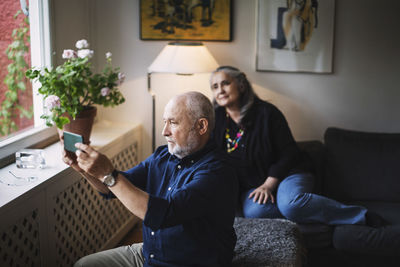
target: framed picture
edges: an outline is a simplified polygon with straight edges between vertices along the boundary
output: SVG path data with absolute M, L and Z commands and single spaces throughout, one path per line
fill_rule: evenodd
M 333 40 L 334 32 L 334 0 L 258 0 L 257 5 L 257 28 L 256 71 L 263 71 L 306 72 L 327 73 L 332 73 L 332 67 Z
M 143 40 L 187 40 L 210 41 L 231 41 L 232 23 L 232 0 L 183 0 L 175 1 L 153 0 L 140 0 L 140 38 Z

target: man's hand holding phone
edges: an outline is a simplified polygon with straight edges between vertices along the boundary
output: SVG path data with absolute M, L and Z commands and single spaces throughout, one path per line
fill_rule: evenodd
M 103 178 L 105 174 L 111 173 L 114 169 L 114 168 L 110 160 L 104 155 L 98 152 L 92 148 L 88 145 L 84 144 L 82 136 L 68 132 L 64 131 L 62 140 L 64 144 L 63 161 L 78 172 L 85 178 L 99 191 L 106 194 L 109 192 L 108 188 L 101 182 L 100 178 Z M 76 144 L 79 144 L 77 149 Z
M 82 171 L 78 166 L 76 161 L 77 157 L 75 153 L 78 149 L 75 146 L 76 143 L 83 143 L 83 138 L 81 135 L 73 133 L 67 131 L 63 131 L 62 142 L 64 146 L 64 150 L 63 157 L 64 162 L 72 167 L 76 170 L 80 172 Z
M 64 151 L 65 149 L 64 158 L 64 162 L 68 164 L 72 167 L 79 172 L 85 172 L 96 177 L 103 177 L 104 175 L 112 172 L 114 168 L 110 160 L 104 155 L 98 152 L 89 146 L 84 144 L 84 141 L 81 135 L 64 131 L 63 133 Z M 80 148 L 75 147 L 76 143 L 81 143 Z

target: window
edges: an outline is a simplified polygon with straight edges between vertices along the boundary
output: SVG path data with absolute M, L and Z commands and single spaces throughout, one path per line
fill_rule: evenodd
M 15 0 L 3 0 L 2 8 L 4 12 L 0 18 L 0 30 L 2 33 L 0 36 L 0 91 L 0 136 L 4 138 L 9 135 L 33 125 L 33 121 L 31 108 L 32 104 L 32 91 L 31 84 L 24 76 L 24 72 L 30 65 L 29 23 L 28 17 L 21 11 L 20 1 Z
M 41 142 L 55 135 L 55 129 L 45 127 L 43 120 L 39 119 L 42 113 L 43 105 L 41 96 L 37 94 L 38 84 L 34 83 L 30 89 L 30 85 L 25 86 L 31 91 L 24 97 L 18 94 L 18 99 L 23 107 L 31 108 L 33 115 L 31 119 L 16 119 L 18 126 L 18 130 L 2 136 L 0 136 L 0 166 L 9 163 L 11 157 L 18 149 L 25 148 Z M 25 58 L 28 63 L 30 60 L 32 66 L 51 66 L 51 51 L 49 15 L 49 0 L 29 0 L 29 7 L 30 47 L 30 58 Z M 10 14 L 8 25 L 15 26 L 15 23 L 11 23 L 12 17 L 15 14 L 16 8 L 21 9 L 20 1 L 23 5 L 23 1 L 17 0 L 2 0 L 2 14 Z M 1 64 L 1 73 L 7 73 L 7 66 L 9 64 Z M 2 87 L 0 102 L 4 99 L 4 90 L 8 90 L 8 87 Z M 3 44 L 0 48 L 6 48 L 10 42 L 6 45 Z M 5 32 L 11 32 L 9 29 Z M 7 12 L 3 11 L 8 8 Z M 18 27 L 20 21 L 17 24 Z M 17 85 L 20 87 L 23 85 Z

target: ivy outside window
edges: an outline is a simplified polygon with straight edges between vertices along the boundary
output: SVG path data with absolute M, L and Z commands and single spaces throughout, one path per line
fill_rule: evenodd
M 38 85 L 33 84 L 26 78 L 25 73 L 32 65 L 39 66 L 51 66 L 50 50 L 49 0 L 1 0 L 0 5 L 2 12 L 0 19 L 0 135 L 0 167 L 6 164 L 10 163 L 10 155 L 13 155 L 18 149 L 30 147 L 36 143 L 40 142 L 44 139 L 48 139 L 54 132 L 44 126 L 44 122 L 40 118 L 43 108 L 42 99 L 36 94 Z M 7 162 L 4 164 L 4 158 L 8 158 Z
M 1 139 L 20 130 L 33 126 L 33 111 L 32 88 L 30 83 L 24 76 L 24 72 L 30 65 L 30 44 L 29 19 L 22 11 L 20 7 L 20 2 L 15 0 L 4 0 L 3 4 L 7 4 L 8 11 L 6 15 L 1 17 L 0 22 L 0 29 L 6 34 L 2 34 L 0 49 L 2 53 L 0 55 L 0 66 L 1 70 L 0 75 L 0 133 Z M 11 16 L 12 12 L 16 15 Z

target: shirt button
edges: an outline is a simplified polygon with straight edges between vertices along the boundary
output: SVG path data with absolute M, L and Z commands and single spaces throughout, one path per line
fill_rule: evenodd
M 189 161 L 193 164 L 194 162 L 194 160 Z
M 171 191 L 172 188 L 170 187 L 169 186 L 168 191 Z
M 178 165 L 177 168 L 180 169 L 181 169 L 181 165 Z
M 151 234 L 153 237 L 155 233 L 154 232 L 153 230 L 151 233 Z
M 150 254 L 150 258 L 154 258 L 154 254 Z

